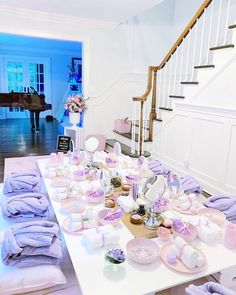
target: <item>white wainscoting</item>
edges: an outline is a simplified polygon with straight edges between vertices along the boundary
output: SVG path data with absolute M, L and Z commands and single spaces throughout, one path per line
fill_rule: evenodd
M 227 193 L 236 194 L 236 112 L 231 110 L 184 104 L 177 104 L 174 112 L 162 123 L 155 129 L 154 137 L 154 141 L 151 149 L 153 158 L 158 158 L 162 160 L 180 174 L 189 174 L 197 178 L 201 183 L 205 190 L 213 194 L 218 193 Z

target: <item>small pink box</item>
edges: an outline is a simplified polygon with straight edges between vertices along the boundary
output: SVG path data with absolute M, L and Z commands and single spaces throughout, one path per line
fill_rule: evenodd
M 114 130 L 120 133 L 129 133 L 131 130 L 131 121 L 127 120 L 129 119 L 127 118 L 123 119 L 119 119 L 115 120 L 114 125 Z

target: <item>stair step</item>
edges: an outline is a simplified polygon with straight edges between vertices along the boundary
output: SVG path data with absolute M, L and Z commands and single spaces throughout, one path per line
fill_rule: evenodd
M 229 29 L 233 29 L 236 28 L 236 24 L 232 24 L 234 25 L 230 25 L 229 28 Z
M 129 139 L 132 139 L 132 133 L 131 132 L 127 133 L 121 133 L 115 130 L 113 130 L 113 132 L 120 135 L 121 136 L 123 136 Z M 138 142 L 138 135 L 136 132 L 135 137 L 135 141 Z M 145 142 L 152 142 L 149 140 L 145 140 Z
M 173 109 L 164 107 L 159 107 L 160 110 L 171 111 L 173 111 Z
M 184 81 L 180 83 L 183 85 L 198 85 L 199 83 L 200 82 L 192 81 Z
M 234 44 L 226 44 L 228 45 L 224 45 L 213 47 L 210 48 L 211 51 L 216 50 L 224 49 L 229 48 L 233 48 L 234 46 Z
M 200 65 L 198 66 L 194 66 L 195 69 L 200 69 L 211 68 L 215 68 L 215 65 Z
M 131 148 L 128 146 L 116 140 L 112 139 L 107 139 L 106 141 L 106 145 L 111 148 L 113 148 L 115 142 L 119 142 L 121 146 L 121 148 L 122 154 L 127 155 L 134 158 L 138 158 L 140 156 L 136 153 L 137 154 L 132 154 L 131 152 Z M 144 151 L 144 152 L 143 156 L 146 157 L 150 157 L 151 155 L 148 151 Z
M 155 121 L 162 122 L 164 120 L 157 118 L 155 119 L 153 120 Z
M 185 99 L 185 96 L 173 95 L 169 95 L 170 98 L 174 98 Z

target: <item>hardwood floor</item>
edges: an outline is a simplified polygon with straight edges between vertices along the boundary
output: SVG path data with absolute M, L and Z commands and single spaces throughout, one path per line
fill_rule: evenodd
M 30 128 L 30 124 L 28 119 L 8 119 L 6 120 L 0 120 L 0 182 L 4 181 L 3 180 L 4 166 L 4 159 L 14 157 L 21 157 L 33 155 L 46 155 L 51 153 L 55 151 L 58 132 L 58 123 L 55 119 L 52 122 L 48 122 L 44 119 L 40 119 L 40 130 L 39 134 L 32 132 Z

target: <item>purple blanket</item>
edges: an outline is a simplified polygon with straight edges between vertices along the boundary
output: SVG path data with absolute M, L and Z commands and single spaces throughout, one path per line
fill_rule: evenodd
M 31 222 L 27 222 L 15 225 L 14 227 L 11 227 L 6 230 L 4 236 L 4 240 L 2 244 L 1 255 L 4 264 L 11 266 L 22 267 L 43 264 L 57 264 L 61 262 L 62 256 L 62 250 L 60 237 L 59 233 L 59 229 L 58 225 L 52 222 L 44 221 L 35 221 Z
M 191 285 L 189 286 L 185 289 L 186 295 L 214 295 L 236 295 L 236 293 L 232 291 L 217 283 L 212 282 L 208 282 L 200 286 Z
M 217 209 L 221 211 L 226 215 L 226 219 L 231 222 L 236 223 L 236 196 L 230 195 L 214 195 L 210 197 L 209 197 L 204 204 L 207 207 Z
M 2 201 L 1 205 L 2 209 L 3 217 L 8 220 L 15 222 L 22 222 L 31 221 L 32 219 L 36 220 L 43 219 L 47 218 L 49 214 L 49 203 L 46 196 L 38 193 L 27 193 L 23 194 L 20 194 Z
M 191 176 L 187 175 L 185 176 L 181 176 L 180 179 L 181 185 L 183 189 L 186 194 L 195 193 L 200 194 L 202 193 L 202 189 L 200 183 L 194 178 Z
M 150 169 L 154 174 L 155 175 L 162 175 L 166 176 L 171 172 L 169 168 L 165 164 L 158 160 L 153 160 L 148 163 L 149 170 Z
M 3 189 L 3 193 L 6 194 L 11 195 L 15 195 L 20 193 L 29 192 L 39 192 L 40 190 L 40 178 L 39 173 L 35 171 L 30 171 L 32 172 L 13 172 L 7 175 L 7 177 L 4 183 Z

